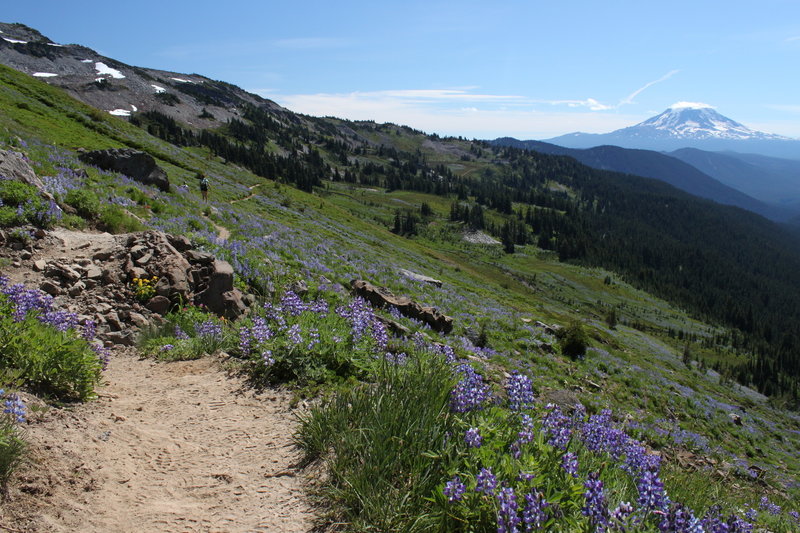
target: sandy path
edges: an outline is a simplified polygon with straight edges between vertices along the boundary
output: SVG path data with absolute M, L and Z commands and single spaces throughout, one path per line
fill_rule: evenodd
M 69 409 L 52 409 L 27 427 L 35 463 L 25 469 L 11 491 L 15 517 L 0 512 L 0 530 L 7 525 L 21 531 L 52 532 L 246 532 L 257 531 L 286 532 L 310 531 L 313 517 L 303 493 L 304 480 L 293 465 L 299 456 L 291 444 L 291 434 L 297 423 L 288 407 L 287 393 L 271 391 L 257 396 L 237 379 L 228 377 L 212 357 L 187 362 L 159 363 L 123 353 L 113 356 L 99 400 Z

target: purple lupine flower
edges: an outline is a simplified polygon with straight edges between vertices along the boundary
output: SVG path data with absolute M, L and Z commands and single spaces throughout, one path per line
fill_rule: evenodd
M 344 318 L 348 319 L 351 324 L 353 341 L 358 342 L 372 323 L 374 319 L 374 313 L 366 300 L 360 297 L 355 297 L 348 306 L 337 308 L 337 313 Z
M 508 397 L 509 407 L 511 410 L 516 411 L 532 407 L 534 402 L 534 396 L 531 379 L 526 375 L 522 374 L 515 370 L 510 377 L 506 380 L 505 389 Z
M 222 335 L 222 326 L 211 320 L 208 320 L 201 323 L 196 323 L 194 326 L 197 336 L 201 338 L 217 339 L 221 339 Z
M 17 394 L 10 394 L 6 396 L 3 412 L 10 415 L 17 423 L 24 423 L 26 420 L 26 405 Z
M 522 513 L 522 520 L 526 527 L 526 531 L 531 531 L 541 529 L 547 519 L 546 509 L 549 505 L 541 492 L 534 491 L 525 495 L 525 499 L 526 503 Z
M 576 454 L 572 452 L 567 452 L 562 456 L 562 460 L 561 465 L 565 472 L 574 478 L 578 478 L 578 459 Z
M 496 496 L 499 506 L 497 514 L 497 529 L 498 533 L 519 533 L 518 527 L 521 522 L 518 511 L 518 506 L 514 489 L 510 487 L 504 487 L 498 492 Z
M 800 512 L 794 510 L 787 512 L 790 516 L 796 523 L 800 524 Z
M 628 502 L 621 502 L 616 509 L 611 512 L 609 526 L 612 531 L 618 531 L 623 533 L 627 533 L 629 531 L 633 532 L 632 516 L 634 512 L 633 506 Z
M 603 483 L 596 472 L 591 472 L 588 476 L 584 486 L 587 490 L 584 494 L 585 504 L 581 511 L 583 515 L 589 517 L 591 524 L 595 526 L 597 531 L 604 531 L 608 524 L 609 513 L 607 504 L 603 489 Z
M 292 291 L 287 291 L 281 299 L 280 304 L 282 313 L 292 316 L 298 316 L 308 309 L 308 307 L 297 294 Z
M 703 528 L 698 531 L 705 531 L 705 533 L 749 533 L 753 530 L 753 525 L 741 519 L 735 515 L 731 515 L 726 519 L 722 517 L 720 505 L 714 505 L 708 509 L 700 523 Z
M 571 422 L 569 418 L 563 414 L 559 406 L 549 403 L 546 407 L 547 412 L 542 421 L 542 430 L 547 431 L 551 437 L 547 440 L 549 444 L 562 450 L 566 450 L 572 435 Z
M 385 360 L 396 365 L 401 366 L 405 364 L 408 358 L 407 354 L 404 352 L 395 353 L 391 352 L 387 352 L 385 355 Z
M 176 347 L 172 344 L 166 344 L 162 346 L 160 350 L 162 352 L 167 352 L 172 350 Z
M 295 324 L 289 328 L 286 335 L 289 342 L 292 346 L 297 346 L 302 343 L 301 328 L 300 324 Z
M 378 351 L 385 351 L 388 345 L 389 337 L 388 331 L 384 323 L 378 320 L 373 320 L 371 328 L 372 330 L 372 336 L 375 342 L 376 347 Z
M 246 357 L 250 355 L 251 351 L 251 329 L 243 326 L 239 331 L 239 344 L 238 346 L 242 356 Z
M 771 502 L 770 501 L 767 496 L 762 496 L 760 503 L 759 508 L 767 512 L 771 515 L 779 515 L 781 512 L 781 507 L 778 505 Z
M 695 517 L 690 509 L 682 504 L 678 503 L 673 503 L 667 512 L 663 513 L 663 517 L 658 525 L 659 530 L 664 532 L 693 533 L 697 532 L 702 533 L 703 529 L 700 524 L 700 521 Z
M 637 482 L 637 487 L 639 494 L 637 502 L 641 508 L 647 512 L 654 510 L 663 510 L 667 507 L 668 502 L 663 483 L 660 479 L 657 472 L 645 470 Z
M 447 497 L 449 502 L 460 501 L 465 493 L 466 489 L 465 485 L 461 482 L 460 478 L 457 474 L 453 479 L 447 482 L 443 490 L 443 494 Z
M 79 321 L 77 314 L 63 310 L 51 310 L 39 315 L 38 319 L 41 323 L 50 325 L 59 331 L 63 332 L 76 327 Z
M 313 347 L 320 343 L 320 336 L 317 328 L 313 328 L 308 331 L 309 342 L 307 346 L 306 345 L 306 350 L 311 351 Z
M 477 480 L 475 491 L 489 495 L 493 495 L 497 484 L 497 480 L 491 469 L 492 468 L 481 468 L 481 469 L 476 477 L 476 482 Z
M 258 344 L 262 344 L 271 338 L 273 334 L 266 319 L 262 317 L 257 317 L 253 319 L 253 325 L 250 331 L 253 340 Z
M 757 520 L 758 512 L 755 508 L 751 508 L 745 512 L 745 518 L 748 520 L 753 521 Z
M 89 344 L 91 348 L 94 351 L 102 365 L 102 369 L 103 371 L 107 370 L 110 360 L 110 351 L 108 348 L 104 347 L 102 343 L 98 342 L 93 342 Z
M 479 448 L 482 443 L 482 438 L 480 434 L 479 429 L 475 427 L 471 427 L 466 431 L 464 439 L 468 447 L 475 448 Z
M 267 367 L 274 365 L 275 361 L 273 357 L 272 358 L 272 354 L 271 350 L 265 350 L 261 355 L 263 363 Z
M 468 364 L 461 364 L 456 370 L 465 376 L 457 383 L 455 388 L 451 392 L 451 410 L 454 412 L 467 412 L 473 410 L 480 410 L 489 397 L 489 385 L 483 382 L 483 377 L 479 374 Z
M 308 310 L 323 317 L 327 316 L 329 312 L 329 306 L 327 301 L 321 298 L 313 301 L 308 308 Z
M 84 322 L 81 333 L 81 337 L 88 342 L 94 341 L 97 331 L 97 326 L 95 320 L 89 319 Z
M 189 339 L 189 335 L 178 325 L 176 325 L 174 329 L 174 333 L 173 335 L 176 339 L 181 340 L 187 340 Z

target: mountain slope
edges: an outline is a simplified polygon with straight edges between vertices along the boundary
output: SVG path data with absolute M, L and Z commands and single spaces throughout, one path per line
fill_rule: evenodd
M 777 135 L 755 131 L 718 113 L 712 108 L 704 104 L 694 104 L 679 102 L 660 114 L 635 125 L 604 134 L 573 133 L 546 140 L 546 142 L 572 148 L 587 148 L 603 145 L 613 145 L 628 148 L 668 151 L 689 147 L 710 151 L 719 151 L 726 150 L 745 153 L 756 153 L 764 155 L 794 159 L 800 159 L 800 141 Z
M 734 184 L 724 184 L 686 162 L 655 151 L 619 148 L 615 146 L 600 146 L 588 149 L 571 149 L 539 141 L 520 141 L 510 138 L 492 140 L 492 144 L 529 149 L 549 154 L 570 156 L 590 167 L 658 179 L 696 196 L 713 200 L 722 204 L 740 207 L 774 220 L 784 221 L 793 217 L 796 213 L 790 210 L 769 205 L 737 190 Z
M 754 154 L 742 154 L 734 152 L 709 152 L 688 148 L 669 153 L 674 157 L 686 162 L 724 183 L 763 201 L 779 204 L 791 208 L 800 207 L 800 161 L 776 158 Z
M 141 127 L 82 105 L 59 89 L 0 66 L 0 124 L 6 141 L 29 156 L 40 176 L 70 178 L 111 205 L 122 205 L 149 226 L 183 235 L 234 264 L 238 281 L 278 304 L 285 286 L 308 287 L 307 303 L 319 297 L 346 303 L 345 288 L 353 277 L 362 277 L 454 316 L 454 333 L 440 337 L 404 318 L 401 326 L 454 347 L 478 367 L 488 358 L 499 375 L 519 368 L 533 376 L 538 398 L 569 406 L 581 400 L 593 414 L 612 405 L 670 469 L 665 483 L 672 499 L 691 502 L 701 512 L 716 502 L 728 509 L 756 508 L 763 492 L 793 510 L 797 500 L 797 419 L 750 390 L 730 384 L 733 377 L 791 396 L 796 351 L 791 340 L 797 309 L 798 244 L 762 217 L 697 199 L 658 181 L 588 168 L 572 159 L 425 135 L 402 126 L 302 117 L 276 125 L 264 120 L 270 111 L 249 110 L 239 126 L 199 131 L 184 123 L 174 125 L 187 133 L 152 127 L 154 134 L 183 140 L 175 145 L 148 133 L 144 119 Z M 159 160 L 176 188 L 166 194 L 80 163 L 74 149 L 122 145 L 147 150 Z M 584 358 L 572 359 L 558 353 L 556 340 L 535 321 L 562 324 L 582 320 L 591 347 Z M 495 234 L 516 225 L 515 253 L 504 254 L 496 247 L 462 241 L 464 208 L 472 222 Z M 253 172 L 259 155 L 288 146 L 280 171 Z M 660 293 L 699 316 L 712 317 L 717 325 L 703 324 L 660 299 L 630 286 L 625 279 Z M 213 178 L 209 204 L 203 203 L 193 179 L 200 170 Z M 791 522 L 762 513 L 759 527 L 790 532 Z M 396 217 L 417 222 L 404 236 L 388 231 Z M 757 344 L 768 328 L 780 353 L 767 354 Z M 442 287 L 410 279 L 401 268 L 438 278 Z M 628 491 L 608 492 L 613 501 L 636 499 L 634 483 Z M 591 467 L 611 476 L 618 470 L 601 457 Z M 536 470 L 543 475 L 565 477 L 554 454 L 551 468 Z M 573 510 L 579 515 L 583 479 L 575 481 Z M 228 227 L 231 235 L 222 240 L 212 224 Z M 313 360 L 319 354 L 297 348 L 293 354 Z M 320 179 L 306 191 L 289 185 L 314 182 L 308 176 Z M 613 309 L 620 321 L 612 327 L 606 318 Z M 404 339 L 391 338 L 390 349 L 402 348 Z M 337 351 L 346 369 L 350 350 Z M 415 454 L 414 461 L 429 461 L 432 454 Z M 735 330 L 720 326 L 724 322 L 750 329 Z M 291 124 L 309 125 L 298 134 Z M 597 266 L 610 264 L 620 275 Z M 485 336 L 485 347 L 472 344 Z

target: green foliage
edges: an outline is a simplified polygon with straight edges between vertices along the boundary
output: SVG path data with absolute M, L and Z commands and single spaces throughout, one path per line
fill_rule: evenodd
M 6 493 L 8 482 L 12 474 L 21 463 L 25 455 L 27 446 L 19 428 L 10 414 L 0 413 L 0 492 Z
M 372 384 L 355 387 L 313 410 L 302 421 L 297 440 L 305 452 L 306 462 L 322 458 L 327 464 L 331 475 L 323 495 L 341 509 L 340 519 L 348 524 L 351 531 L 377 530 L 382 531 L 430 531 L 434 523 L 426 510 L 451 461 L 442 450 L 442 444 L 451 440 L 451 433 L 455 428 L 455 419 L 449 412 L 449 390 L 454 380 L 449 367 L 440 359 L 412 358 L 404 365 L 385 363 L 379 367 Z
M 126 233 L 131 232 L 142 231 L 146 228 L 141 222 L 126 212 L 122 207 L 115 205 L 111 205 L 102 210 L 99 221 L 102 228 L 110 233 L 115 234 Z
M 230 352 L 236 347 L 236 332 L 230 323 L 196 306 L 190 305 L 178 309 L 167 314 L 164 321 L 161 325 L 149 328 L 140 335 L 139 344 L 141 351 L 145 354 L 165 361 L 192 360 L 220 350 Z
M 65 196 L 65 202 L 72 207 L 75 208 L 80 216 L 86 219 L 93 219 L 97 218 L 100 212 L 100 203 L 96 194 L 92 191 L 88 189 L 70 189 Z
M 28 200 L 38 199 L 38 191 L 34 186 L 26 184 L 16 180 L 6 179 L 0 180 L 0 199 L 4 205 L 17 207 L 17 205 L 26 203 Z
M 6 304 L 0 301 L 0 308 L 4 311 L 0 321 L 0 369 L 8 369 L 15 370 L 24 384 L 32 391 L 58 399 L 68 401 L 90 399 L 94 394 L 94 389 L 101 378 L 102 362 L 84 339 L 80 338 L 74 330 L 59 331 L 49 325 L 41 323 L 34 316 L 28 316 L 20 322 L 15 322 Z

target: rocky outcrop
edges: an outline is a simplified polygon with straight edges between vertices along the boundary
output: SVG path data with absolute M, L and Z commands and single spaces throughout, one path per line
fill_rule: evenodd
M 0 255 L 11 255 L 21 267 L 25 262 L 32 273 L 37 273 L 39 289 L 57 299 L 58 307 L 79 314 L 81 321 L 92 319 L 98 326 L 98 336 L 110 344 L 133 345 L 137 332 L 148 325 L 160 323 L 163 316 L 176 306 L 191 303 L 205 306 L 209 311 L 233 320 L 247 311 L 247 305 L 254 303 L 254 298 L 244 295 L 233 286 L 233 270 L 230 264 L 196 248 L 186 238 L 154 231 L 114 236 L 106 233 L 94 234 L 55 230 L 33 241 L 28 249 L 12 252 L 10 247 L 0 250 Z M 137 278 L 147 280 L 156 289 L 150 298 L 138 298 L 133 280 Z M 62 251 L 44 255 L 42 249 Z
M 364 280 L 351 280 L 352 292 L 368 301 L 372 305 L 379 308 L 395 307 L 402 315 L 428 324 L 433 330 L 443 333 L 451 333 L 453 326 L 453 318 L 438 312 L 435 308 L 423 306 L 407 297 L 397 297 L 385 288 L 375 286 Z
M 124 148 L 85 152 L 79 154 L 79 159 L 84 162 L 98 167 L 102 169 L 121 173 L 140 183 L 155 186 L 165 192 L 169 192 L 170 184 L 166 172 L 156 164 L 155 159 L 145 152 Z

